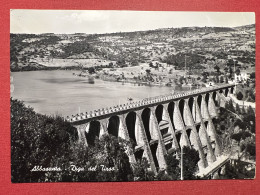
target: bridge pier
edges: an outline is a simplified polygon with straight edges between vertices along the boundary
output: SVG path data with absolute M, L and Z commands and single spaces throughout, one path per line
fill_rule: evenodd
M 216 172 L 212 173 L 212 177 L 211 175 L 212 179 L 219 179 L 219 175 L 217 170 Z
M 144 145 L 144 149 L 145 155 L 143 156 L 148 158 L 147 159 L 150 164 L 151 170 L 156 174 L 157 174 L 157 170 L 155 164 L 151 150 L 147 137 L 145 133 L 145 131 L 141 117 L 141 111 L 139 110 L 140 111 L 136 111 L 136 115 L 137 117 L 141 128 L 140 127 L 140 132 L 143 138 Z
M 196 111 L 197 115 L 196 113 L 200 126 L 199 132 L 199 136 L 204 142 L 203 141 L 205 147 L 206 144 L 207 148 L 207 159 L 208 163 L 212 163 L 212 162 L 216 161 L 216 158 L 214 154 L 210 140 L 207 129 L 206 129 L 203 117 L 202 116 L 197 100 L 197 97 L 195 97 Z
M 100 137 L 105 134 L 108 134 L 108 129 L 107 131 L 109 119 L 107 118 L 100 120 Z
M 126 119 L 126 115 L 124 114 L 120 115 L 119 116 L 120 122 L 119 131 L 119 135 L 121 138 L 127 140 L 125 141 L 130 141 L 130 139 L 127 129 L 125 121 Z M 136 163 L 136 160 L 134 154 L 133 148 L 132 148 L 129 146 L 127 146 L 127 148 L 128 154 L 127 154 L 129 158 L 129 162 L 132 164 Z
M 163 104 L 163 111 L 165 114 L 165 120 L 168 121 L 169 125 L 169 130 L 171 134 L 173 140 L 172 143 L 172 148 L 176 150 L 176 151 L 180 151 L 180 150 L 177 139 L 175 133 L 172 122 L 170 118 L 169 114 L 167 110 L 169 104 Z
M 181 114 L 179 108 L 179 100 L 177 100 L 176 102 L 175 100 L 175 105 L 174 109 L 173 118 L 176 130 L 181 132 L 181 136 L 180 143 L 179 142 L 180 147 L 188 146 L 191 147 L 186 131 L 186 130 Z
M 211 117 L 218 117 L 218 113 L 213 99 L 212 97 L 212 93 L 209 93 L 209 97 L 208 108 L 209 113 Z
M 192 117 L 192 116 L 188 103 L 189 99 L 185 99 L 184 110 L 184 120 L 186 125 L 191 127 L 190 138 L 190 142 L 193 147 L 194 145 L 194 149 L 195 149 L 199 152 L 200 160 L 198 163 L 199 169 L 205 168 L 207 165 L 207 164 L 204 153 L 202 147 L 201 141 L 197 133 L 197 132 L 194 121 Z
M 221 107 L 225 107 L 226 101 L 226 97 L 222 94 L 224 93 L 220 93 L 218 90 L 217 92 L 217 98 L 219 102 L 219 106 Z
M 155 113 L 155 108 L 153 108 L 155 107 L 151 108 L 151 116 L 153 119 L 155 127 L 157 133 L 155 134 L 157 134 L 158 146 L 156 155 L 159 163 L 159 167 L 162 169 L 166 169 L 166 163 L 165 159 L 164 155 L 165 156 L 167 152 L 166 151 L 165 145 L 163 141 L 162 135 L 160 131 L 159 126 Z
M 78 135 L 78 141 L 81 145 L 82 144 L 87 147 L 88 145 L 87 140 L 85 134 L 86 126 L 88 125 L 78 125 L 80 126 L 76 126 Z

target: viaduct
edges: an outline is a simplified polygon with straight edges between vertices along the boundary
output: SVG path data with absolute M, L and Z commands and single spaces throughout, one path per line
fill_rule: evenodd
M 156 174 L 161 169 L 165 169 L 167 165 L 165 161 L 164 155 L 174 151 L 179 154 L 181 147 L 186 146 L 192 147 L 199 152 L 200 160 L 198 163 L 199 173 L 204 176 L 211 176 L 224 164 L 224 160 L 217 164 L 218 159 L 223 157 L 221 146 L 217 137 L 214 125 L 215 121 L 218 116 L 218 107 L 223 107 L 228 96 L 234 93 L 235 89 L 235 84 L 227 84 L 214 87 L 186 92 L 182 94 L 170 94 L 142 100 L 143 101 L 133 102 L 104 109 L 100 109 L 89 113 L 83 113 L 67 118 L 78 131 L 79 138 L 79 142 L 89 145 L 93 145 L 96 137 L 100 137 L 104 134 L 110 134 L 134 142 L 134 149 L 129 149 L 128 155 L 131 163 L 134 163 L 144 157 L 149 161 L 151 170 Z

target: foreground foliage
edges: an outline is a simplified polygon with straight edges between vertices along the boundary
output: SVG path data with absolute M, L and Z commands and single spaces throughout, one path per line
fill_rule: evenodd
M 176 180 L 180 179 L 180 174 L 179 159 L 171 154 L 165 156 L 167 166 L 167 170 L 158 170 L 157 176 L 152 172 L 148 160 L 145 158 L 131 165 L 127 154 L 128 150 L 131 146 L 131 142 L 106 134 L 96 139 L 94 145 L 87 147 L 82 144 L 78 143 L 77 129 L 70 124 L 58 116 L 54 117 L 38 114 L 31 108 L 27 107 L 20 101 L 11 99 L 11 180 L 16 183 L 23 182 L 75 182 L 98 181 L 141 181 L 164 180 Z M 195 150 L 184 146 L 184 175 L 185 179 L 195 179 L 194 175 L 197 170 L 197 164 L 199 160 L 199 153 Z M 56 168 L 61 171 L 33 171 L 36 165 L 41 168 Z

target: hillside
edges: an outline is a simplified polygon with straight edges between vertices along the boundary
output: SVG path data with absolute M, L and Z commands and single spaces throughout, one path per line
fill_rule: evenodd
M 106 34 L 84 34 L 80 33 L 74 34 L 54 34 L 50 33 L 46 34 L 10 34 L 11 44 L 11 71 L 19 71 L 49 69 L 66 68 L 76 68 L 80 66 L 86 67 L 97 66 L 107 66 L 118 67 L 135 66 L 144 63 L 158 62 L 159 63 L 166 63 L 175 67 L 175 69 L 184 69 L 186 56 L 187 67 L 191 69 L 202 69 L 210 66 L 212 68 L 217 63 L 220 67 L 224 67 L 228 62 L 229 59 L 235 59 L 242 68 L 247 69 L 255 66 L 255 25 L 249 25 L 235 28 L 217 27 L 193 27 L 171 28 L 132 32 L 125 32 Z

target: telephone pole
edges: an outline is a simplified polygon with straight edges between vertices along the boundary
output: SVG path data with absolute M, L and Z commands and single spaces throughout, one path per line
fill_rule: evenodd
M 185 79 L 186 77 L 186 54 L 185 56 Z
M 181 145 L 181 180 L 185 179 L 183 177 L 183 148 Z

